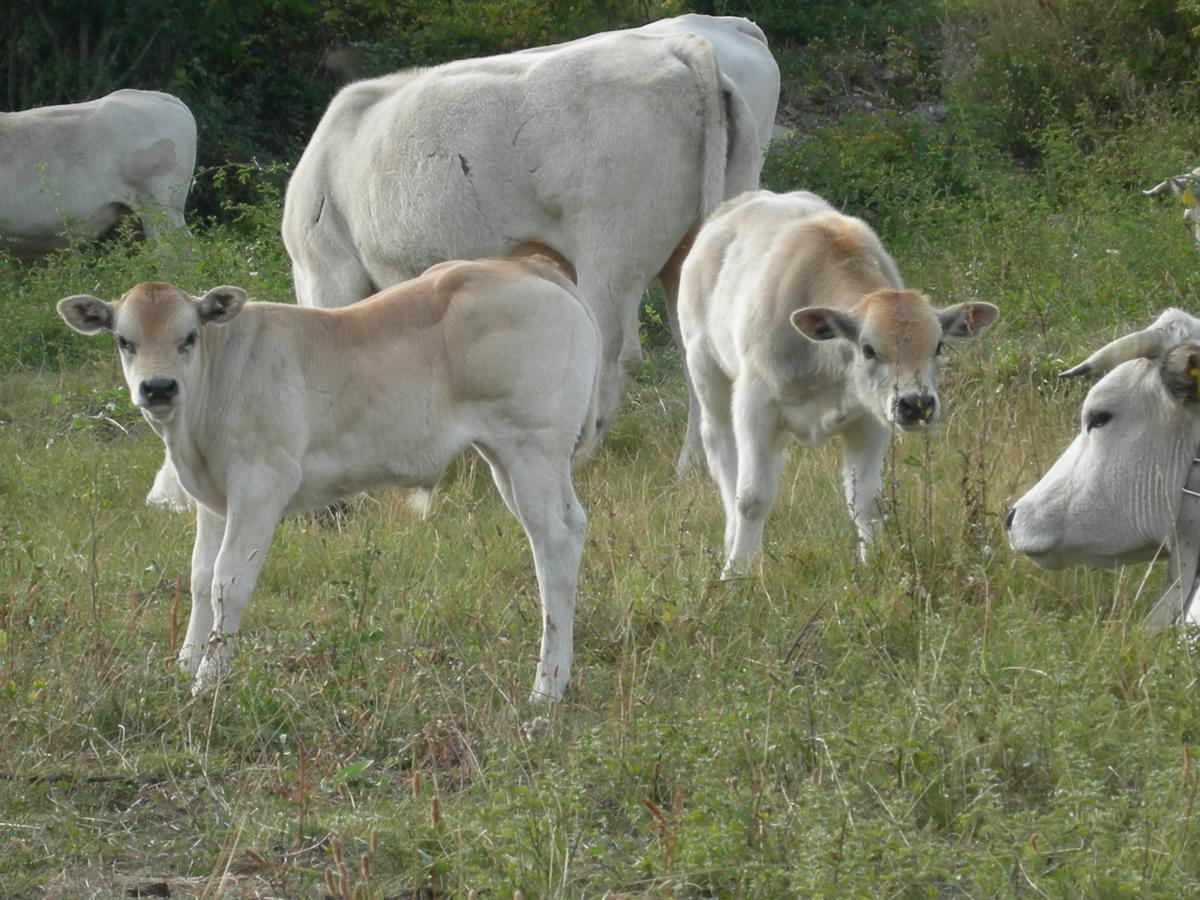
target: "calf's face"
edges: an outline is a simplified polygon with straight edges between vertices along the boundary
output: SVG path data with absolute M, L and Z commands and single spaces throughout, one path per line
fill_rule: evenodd
M 971 339 L 994 321 L 999 310 L 991 304 L 979 302 L 958 304 L 942 310 L 933 309 L 924 296 L 914 291 L 878 291 L 868 295 L 850 312 L 811 306 L 791 313 L 791 325 L 813 342 L 841 338 L 856 345 L 850 375 L 859 396 L 880 419 L 908 431 L 920 429 L 935 422 L 940 414 L 936 383 L 943 341 Z
M 76 295 L 62 299 L 57 306 L 60 316 L 75 330 L 89 336 L 108 330 L 115 336 L 132 401 L 153 421 L 168 423 L 183 406 L 190 391 L 194 390 L 201 371 L 199 363 L 203 348 L 202 330 L 206 325 L 227 322 L 239 312 L 248 297 L 240 288 L 225 286 L 216 288 L 199 298 L 193 298 L 172 285 L 161 283 L 142 283 L 129 290 L 119 300 L 107 302 L 89 295 Z

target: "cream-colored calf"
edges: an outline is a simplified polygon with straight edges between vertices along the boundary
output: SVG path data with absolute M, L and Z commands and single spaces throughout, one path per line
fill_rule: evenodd
M 763 525 L 774 500 L 787 446 L 795 439 L 811 447 L 833 436 L 842 438 L 844 493 L 864 546 L 870 542 L 879 507 L 884 449 L 893 425 L 909 431 L 931 424 L 939 414 L 936 380 L 943 338 L 971 338 L 995 319 L 997 308 L 987 303 L 964 303 L 936 311 L 920 293 L 905 289 L 895 265 L 870 228 L 860 220 L 840 214 L 822 199 L 806 191 L 780 195 L 762 191 L 745 194 L 720 206 L 701 230 L 683 266 L 679 308 L 688 372 L 701 406 L 700 432 L 711 473 L 720 490 L 726 514 L 725 541 L 727 575 L 745 571 L 761 547 Z
M 571 672 L 575 588 L 587 520 L 573 491 L 570 466 L 577 443 L 590 436 L 598 377 L 599 337 L 595 322 L 572 286 L 557 270 L 535 259 L 445 263 L 346 309 L 325 310 L 247 301 L 241 288 L 219 287 L 196 299 L 165 283 L 138 284 L 114 303 L 79 295 L 60 300 L 59 313 L 83 334 L 114 333 L 131 396 L 166 446 L 167 460 L 153 494 L 160 496 L 176 480 L 197 505 L 197 531 L 192 560 L 192 612 L 179 663 L 194 675 L 196 691 L 209 684 L 228 662 L 242 617 L 279 518 L 381 485 L 432 487 L 451 460 L 472 445 L 488 462 L 505 504 L 524 526 L 532 548 L 544 616 L 534 697 L 559 698 Z

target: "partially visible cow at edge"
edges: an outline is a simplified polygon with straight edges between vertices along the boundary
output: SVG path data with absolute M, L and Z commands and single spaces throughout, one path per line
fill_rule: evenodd
M 765 136 L 742 92 L 718 66 L 724 44 L 738 46 L 741 73 L 754 71 L 748 61 L 757 58 L 773 113 L 779 71 L 755 25 L 738 19 L 708 19 L 710 33 L 725 31 L 729 40 L 713 42 L 682 29 L 673 33 L 610 32 L 561 45 L 413 70 L 351 84 L 334 98 L 297 165 L 287 190 L 282 229 L 301 305 L 344 306 L 446 258 L 504 255 L 533 244 L 571 263 L 582 295 L 596 314 L 603 341 L 598 429 L 607 426 L 641 360 L 637 321 L 642 292 L 657 275 L 662 279 L 672 316 L 679 268 L 694 230 L 722 200 L 757 185 Z
M 1046 473 L 1008 511 L 1005 522 L 1010 546 L 1044 568 L 1074 565 L 1112 566 L 1168 556 L 1178 576 L 1178 541 L 1191 542 L 1194 563 L 1198 534 L 1181 534 L 1177 519 L 1186 482 L 1200 441 L 1200 319 L 1178 309 L 1168 309 L 1150 327 L 1111 342 L 1062 375 L 1099 377 L 1082 404 L 1079 432 Z M 1200 625 L 1200 605 L 1184 597 L 1174 609 L 1184 609 L 1187 621 Z M 1152 615 L 1158 625 L 1170 624 L 1171 618 Z
M 1191 227 L 1194 245 L 1200 250 L 1200 204 L 1192 185 L 1200 176 L 1200 166 L 1184 174 L 1173 176 L 1142 192 L 1144 196 L 1155 196 L 1169 190 L 1180 202 L 1183 207 L 1183 220 Z
M 865 550 L 878 517 L 884 449 L 893 426 L 916 431 L 934 422 L 940 413 L 936 384 L 943 339 L 971 339 L 994 320 L 998 311 L 992 304 L 973 301 L 935 310 L 923 294 L 905 289 L 895 264 L 865 222 L 839 213 L 821 198 L 805 191 L 781 195 L 759 190 L 725 203 L 704 226 L 683 266 L 679 310 L 689 376 L 700 400 L 703 447 L 725 509 L 726 576 L 745 573 L 761 549 L 763 525 L 774 501 L 787 447 L 795 440 L 813 447 L 834 436 L 842 438 L 844 493 Z
M 95 239 L 131 212 L 139 218 L 147 238 L 154 239 L 160 235 L 160 225 L 184 229 L 184 206 L 194 173 L 197 140 L 195 120 L 184 103 L 172 95 L 153 91 L 119 90 L 97 100 L 0 114 L 0 247 L 19 256 L 35 256 L 68 246 L 73 238 Z
M 62 299 L 57 308 L 68 325 L 85 334 L 114 333 L 131 397 L 166 446 L 168 462 L 159 478 L 178 483 L 196 503 L 197 529 L 191 568 L 192 610 L 179 661 L 200 692 L 224 670 L 278 521 L 285 514 L 316 508 L 351 494 L 386 484 L 431 488 L 454 457 L 472 446 L 486 459 L 505 504 L 525 529 L 532 549 L 544 616 L 533 698 L 560 698 L 571 670 L 575 589 L 587 521 L 573 490 L 570 467 L 577 444 L 589 437 L 597 386 L 599 338 L 594 320 L 567 278 L 542 260 L 502 260 L 445 263 L 348 309 L 328 310 L 249 302 L 241 288 L 219 287 L 196 299 L 165 283 L 140 283 L 114 303 L 83 294 Z

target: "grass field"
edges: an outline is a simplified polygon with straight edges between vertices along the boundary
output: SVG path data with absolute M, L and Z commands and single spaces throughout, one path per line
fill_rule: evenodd
M 413 520 L 397 493 L 362 498 L 339 522 L 312 516 L 282 524 L 247 614 L 233 679 L 195 700 L 172 663 L 187 615 L 191 520 L 144 506 L 161 444 L 128 405 L 111 342 L 72 337 L 52 313 L 59 296 L 84 291 L 113 297 L 136 280 L 164 277 L 195 293 L 219 283 L 240 283 L 261 299 L 287 299 L 288 273 L 274 230 L 216 226 L 166 255 L 131 241 L 60 255 L 40 267 L 0 264 L 3 372 L 0 376 L 0 896 L 120 896 L 141 884 L 204 897 L 666 896 L 1190 896 L 1200 890 L 1195 807 L 1200 788 L 1197 648 L 1186 632 L 1148 638 L 1136 627 L 1160 576 L 1140 587 L 1147 570 L 1042 572 L 1008 553 L 1001 531 L 1003 504 L 1033 483 L 1071 437 L 1084 387 L 1053 380 L 1064 361 L 1171 304 L 1196 309 L 1195 255 L 1175 208 L 1140 199 L 1132 189 L 1156 164 L 1174 170 L 1173 146 L 1140 144 L 1138 153 L 1073 185 L 1012 171 L 960 202 L 929 191 L 925 205 L 889 209 L 880 228 L 908 281 L 943 303 L 979 297 L 1001 306 L 1002 322 L 977 344 L 951 350 L 940 387 L 946 415 L 934 439 L 897 438 L 887 462 L 887 529 L 868 563 L 858 564 L 834 447 L 794 451 L 769 523 L 762 576 L 719 582 L 721 518 L 717 494 L 703 471 L 677 482 L 672 469 L 685 423 L 680 361 L 670 348 L 656 347 L 599 453 L 577 472 L 577 492 L 591 519 L 578 594 L 575 677 L 562 704 L 528 705 L 540 621 L 527 543 L 478 462 L 466 456 L 444 480 L 430 521 Z M 799 186 L 796 157 L 782 154 L 767 171 L 773 186 Z M 874 183 L 886 196 L 914 182 Z

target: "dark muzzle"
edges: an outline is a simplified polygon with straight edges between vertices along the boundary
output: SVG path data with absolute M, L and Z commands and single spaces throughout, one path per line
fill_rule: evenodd
M 907 425 L 933 421 L 937 407 L 937 397 L 930 394 L 910 394 L 897 399 L 895 409 L 897 421 L 901 424 Z
M 172 378 L 151 378 L 142 382 L 140 386 L 140 393 L 145 405 L 170 404 L 178 393 L 178 382 Z

